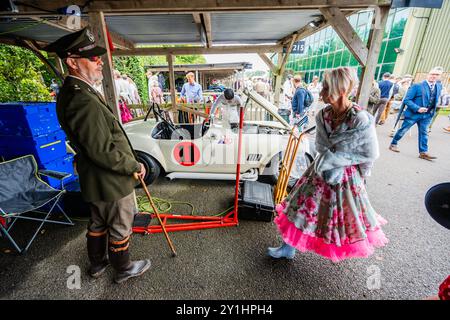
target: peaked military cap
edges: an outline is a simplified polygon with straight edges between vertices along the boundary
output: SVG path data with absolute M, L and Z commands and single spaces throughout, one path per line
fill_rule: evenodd
M 63 59 L 71 56 L 72 55 L 76 56 L 85 57 L 100 56 L 106 53 L 106 49 L 102 47 L 96 45 L 95 39 L 93 33 L 87 28 L 78 31 L 67 35 L 60 38 L 42 49 L 49 52 L 55 52 L 59 57 Z

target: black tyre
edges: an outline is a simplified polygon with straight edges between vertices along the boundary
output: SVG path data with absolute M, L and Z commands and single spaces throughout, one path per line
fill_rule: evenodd
M 158 162 L 151 156 L 143 152 L 136 151 L 138 152 L 136 152 L 138 159 L 139 162 L 143 163 L 144 166 L 146 170 L 146 174 L 144 178 L 144 182 L 148 185 L 152 184 L 159 176 L 161 172 L 161 168 Z

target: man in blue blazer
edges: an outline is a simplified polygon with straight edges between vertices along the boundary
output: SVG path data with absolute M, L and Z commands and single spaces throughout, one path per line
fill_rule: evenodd
M 401 128 L 396 133 L 389 148 L 391 151 L 400 152 L 397 146 L 398 142 L 409 129 L 415 124 L 417 124 L 419 131 L 419 158 L 431 161 L 436 158 L 428 154 L 428 128 L 430 124 L 438 103 L 442 88 L 442 85 L 439 80 L 443 70 L 441 67 L 436 67 L 431 70 L 427 76 L 427 79 L 420 83 L 415 84 L 410 87 L 404 99 L 404 104 L 406 105 L 406 109 L 404 112 L 404 120 Z

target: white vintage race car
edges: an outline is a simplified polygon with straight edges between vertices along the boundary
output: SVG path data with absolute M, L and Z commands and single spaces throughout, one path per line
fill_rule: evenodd
M 144 181 L 149 184 L 155 181 L 157 177 L 163 174 L 170 179 L 197 179 L 220 180 L 235 180 L 238 149 L 238 130 L 230 128 L 226 121 L 221 121 L 219 113 L 218 119 L 211 123 L 206 122 L 193 124 L 174 124 L 167 113 L 162 112 L 157 108 L 152 108 L 156 119 L 146 119 L 125 124 L 124 128 L 139 159 L 145 166 L 147 171 Z M 276 183 L 283 154 L 288 142 L 291 126 L 276 112 L 276 108 L 270 104 L 261 105 L 271 115 L 272 121 L 244 121 L 241 162 L 241 180 L 256 180 L 260 178 L 265 182 Z M 301 143 L 292 176 L 297 179 L 311 162 L 314 154 L 313 146 L 306 137 Z

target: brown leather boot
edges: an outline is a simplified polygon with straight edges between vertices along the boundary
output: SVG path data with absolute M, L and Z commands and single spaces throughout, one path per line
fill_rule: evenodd
M 107 229 L 103 232 L 99 233 L 90 232 L 90 230 L 86 236 L 87 238 L 87 244 L 88 256 L 91 264 L 88 270 L 89 275 L 94 278 L 98 278 L 105 271 L 109 264 L 108 259 L 106 255 L 107 241 L 108 236 L 107 233 Z
M 111 264 L 116 271 L 116 274 L 114 278 L 115 283 L 121 283 L 131 278 L 140 276 L 150 268 L 151 264 L 150 260 L 148 259 L 136 261 L 131 261 L 129 253 L 129 236 L 121 241 L 110 241 L 109 246 L 109 257 Z
M 419 158 L 424 159 L 430 161 L 434 161 L 432 160 L 437 159 L 437 157 L 431 156 L 427 153 L 420 153 L 419 156 Z

